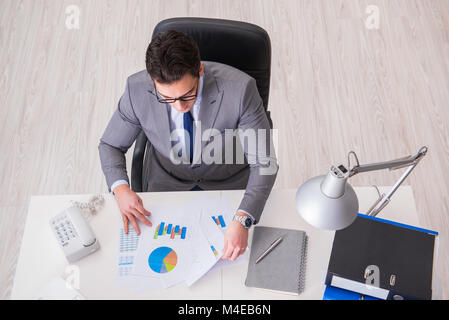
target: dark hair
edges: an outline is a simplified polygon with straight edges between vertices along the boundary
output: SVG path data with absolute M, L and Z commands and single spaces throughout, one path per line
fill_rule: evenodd
M 187 34 L 173 30 L 168 30 L 155 36 L 150 43 L 146 52 L 146 67 L 147 71 L 153 80 L 161 83 L 168 84 L 175 82 L 179 80 L 188 73 L 195 77 L 199 76 L 200 66 L 200 55 L 197 43 Z

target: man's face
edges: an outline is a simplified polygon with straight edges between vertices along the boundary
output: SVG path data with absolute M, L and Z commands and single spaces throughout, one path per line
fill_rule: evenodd
M 181 79 L 176 82 L 169 84 L 162 84 L 156 81 L 154 81 L 159 98 L 164 100 L 176 98 L 180 98 L 192 96 L 199 92 L 200 79 L 189 74 L 185 74 Z M 175 100 L 177 101 L 168 104 L 172 107 L 178 111 L 178 112 L 183 113 L 189 112 L 192 108 L 197 98 L 189 101 Z M 203 73 L 203 67 L 201 62 L 200 77 Z

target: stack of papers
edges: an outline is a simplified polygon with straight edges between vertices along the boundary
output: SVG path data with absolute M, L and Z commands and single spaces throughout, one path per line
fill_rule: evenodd
M 232 219 L 234 212 L 231 208 L 227 199 L 220 197 L 213 198 L 202 196 L 197 199 L 183 206 L 156 206 L 146 205 L 146 209 L 151 212 L 150 220 L 152 224 L 152 228 L 139 223 L 141 234 L 138 236 L 130 223 L 128 235 L 124 233 L 123 224 L 121 218 L 119 225 L 119 236 L 117 264 L 117 286 L 125 288 L 130 288 L 135 291 L 166 288 L 184 282 L 190 286 L 208 273 L 222 268 L 228 265 L 248 261 L 248 250 L 235 261 L 222 260 L 224 244 L 224 235 Z

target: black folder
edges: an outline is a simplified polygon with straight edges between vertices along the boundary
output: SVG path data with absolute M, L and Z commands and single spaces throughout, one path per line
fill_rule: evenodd
M 336 231 L 326 279 L 326 284 L 340 287 L 346 289 L 351 288 L 355 291 L 362 293 L 367 284 L 373 285 L 374 269 L 366 267 L 371 266 L 378 266 L 377 283 L 383 293 L 378 297 L 386 299 L 432 299 L 432 278 L 435 240 L 438 233 L 428 230 L 408 226 L 386 220 L 359 214 L 355 221 L 347 228 Z

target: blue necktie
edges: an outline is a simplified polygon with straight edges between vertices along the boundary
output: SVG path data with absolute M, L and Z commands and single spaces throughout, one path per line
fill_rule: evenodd
M 185 130 L 189 133 L 190 143 L 189 158 L 190 156 L 190 163 L 192 163 L 193 155 L 193 142 L 194 138 L 193 127 L 193 118 L 191 113 L 190 112 L 186 112 L 183 116 L 183 120 L 184 130 Z M 187 145 L 187 138 L 186 140 L 186 147 Z

